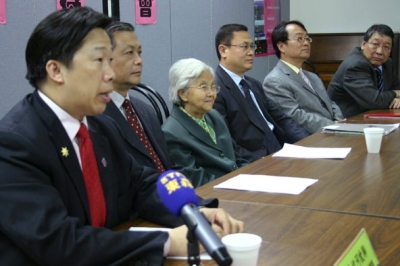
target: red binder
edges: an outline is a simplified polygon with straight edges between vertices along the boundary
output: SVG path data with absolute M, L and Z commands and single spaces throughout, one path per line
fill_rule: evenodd
M 364 115 L 364 118 L 400 118 L 400 113 L 369 113 Z

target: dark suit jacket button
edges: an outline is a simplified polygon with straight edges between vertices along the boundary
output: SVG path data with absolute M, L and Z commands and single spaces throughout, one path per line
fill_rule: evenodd
M 224 157 L 225 156 L 224 153 L 221 152 L 219 155 L 220 157 Z
M 234 171 L 235 170 L 239 168 L 238 167 L 235 163 L 233 166 Z
M 265 149 L 266 147 L 267 146 L 263 145 L 262 144 L 261 149 Z

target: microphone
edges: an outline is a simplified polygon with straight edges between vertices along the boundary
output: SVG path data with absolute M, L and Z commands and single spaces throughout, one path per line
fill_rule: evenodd
M 226 248 L 222 242 L 213 230 L 209 221 L 198 209 L 198 198 L 191 183 L 182 173 L 172 170 L 168 170 L 160 175 L 157 184 L 157 190 L 163 204 L 176 216 L 180 217 L 190 230 L 194 227 L 194 233 L 198 240 L 204 247 L 210 256 L 220 265 L 232 265 L 232 259 L 228 253 Z

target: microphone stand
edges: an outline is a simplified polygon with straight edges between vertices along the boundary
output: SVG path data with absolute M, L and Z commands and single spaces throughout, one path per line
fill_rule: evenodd
M 187 238 L 188 242 L 187 244 L 188 256 L 188 265 L 191 266 L 199 266 L 201 263 L 199 253 L 200 253 L 198 240 L 194 233 L 194 229 L 196 228 L 197 224 L 191 224 L 188 228 Z

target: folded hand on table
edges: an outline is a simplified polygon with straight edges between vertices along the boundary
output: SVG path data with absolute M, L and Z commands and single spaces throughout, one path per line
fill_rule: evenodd
M 394 109 L 399 109 L 400 107 L 400 98 L 394 98 L 391 103 L 390 102 L 389 108 Z

